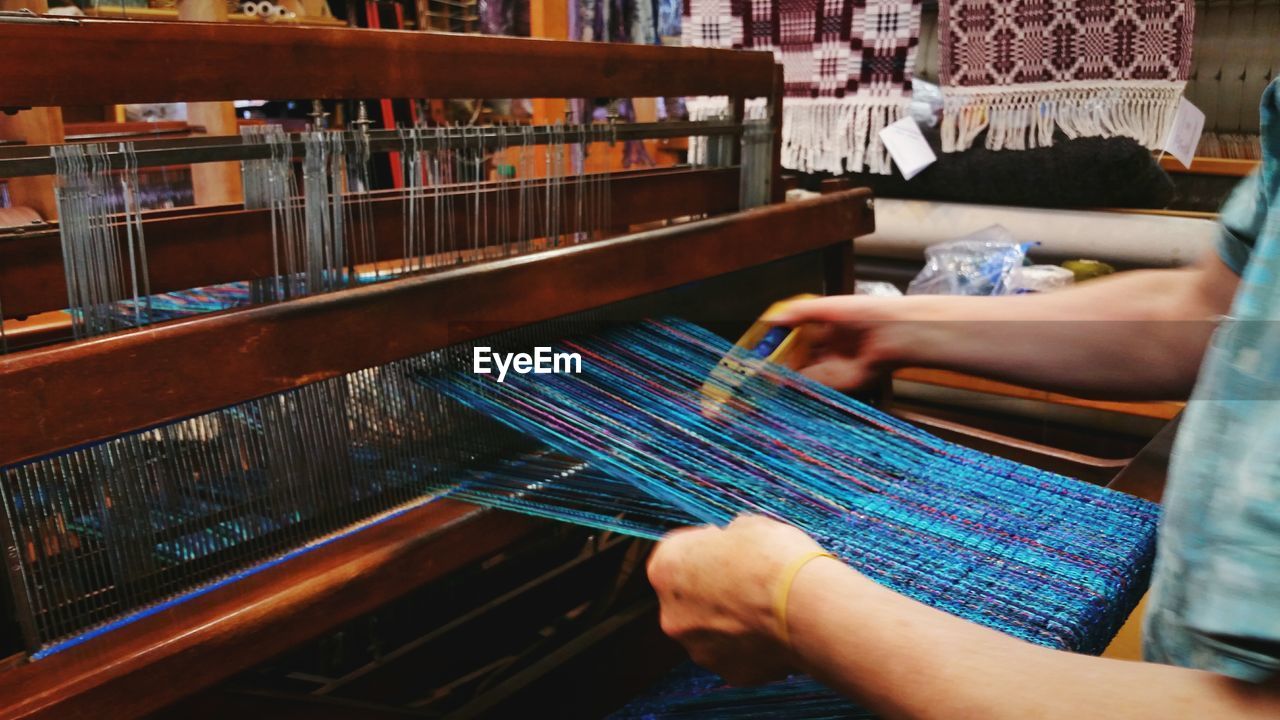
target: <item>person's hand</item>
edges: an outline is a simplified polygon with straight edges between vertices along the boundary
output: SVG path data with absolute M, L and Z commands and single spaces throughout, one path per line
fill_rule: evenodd
M 903 363 L 916 341 L 909 334 L 920 327 L 904 321 L 904 310 L 909 310 L 914 299 L 845 295 L 796 301 L 761 319 L 773 325 L 803 327 L 804 336 L 809 345 L 809 351 L 794 368 L 809 378 L 839 390 L 853 390 L 862 388 Z
M 788 565 L 808 553 L 822 550 L 809 536 L 794 527 L 759 516 L 743 516 L 722 529 L 714 527 L 690 528 L 673 531 L 655 548 L 648 565 L 648 575 L 661 603 L 661 624 L 664 632 L 681 643 L 696 663 L 716 672 L 734 685 L 756 684 L 783 677 L 794 669 L 775 614 L 775 597 Z

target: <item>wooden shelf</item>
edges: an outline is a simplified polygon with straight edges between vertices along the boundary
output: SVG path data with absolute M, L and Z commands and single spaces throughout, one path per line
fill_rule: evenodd
M 1173 157 L 1167 155 L 1159 159 L 1160 164 L 1163 169 L 1172 173 L 1210 175 L 1236 177 L 1245 177 L 1259 165 L 1260 160 L 1232 159 L 1195 156 L 1190 168 L 1183 167 L 1180 161 Z
M 69 141 L 85 141 L 146 139 L 161 136 L 186 136 L 196 133 L 203 133 L 205 129 L 199 126 L 194 126 L 185 121 L 104 121 L 94 122 L 64 123 L 64 140 Z
M 88 8 L 84 11 L 87 16 L 109 19 L 120 19 L 162 21 L 171 21 L 179 19 L 177 8 L 124 8 L 117 6 L 99 6 L 95 8 Z M 228 21 L 232 23 L 302 26 L 347 27 L 347 22 L 330 17 L 266 18 L 239 13 L 233 13 L 228 16 Z
M 1147 215 L 1208 220 L 1216 220 L 1219 214 L 1215 212 L 1150 208 L 1097 208 L 1096 210 L 1102 212 L 1125 214 Z

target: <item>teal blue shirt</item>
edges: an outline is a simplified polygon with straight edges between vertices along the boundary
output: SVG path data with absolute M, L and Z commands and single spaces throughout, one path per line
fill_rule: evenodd
M 1263 160 L 1260 170 L 1241 184 L 1222 209 L 1219 253 L 1225 263 L 1242 276 L 1229 316 L 1219 325 L 1208 348 L 1173 451 L 1144 640 L 1146 659 L 1208 670 L 1251 681 L 1263 681 L 1280 673 L 1280 322 L 1280 155 L 1280 83 L 1277 79 L 1265 91 L 1261 107 Z

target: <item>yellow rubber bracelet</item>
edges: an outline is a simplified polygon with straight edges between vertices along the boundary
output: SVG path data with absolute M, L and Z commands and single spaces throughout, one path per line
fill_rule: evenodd
M 834 555 L 825 551 L 818 550 L 807 553 L 796 558 L 783 571 L 776 591 L 774 607 L 780 636 L 785 645 L 790 646 L 787 617 L 788 600 L 793 583 L 800 570 L 810 562 L 816 559 L 824 557 L 832 559 L 837 559 Z

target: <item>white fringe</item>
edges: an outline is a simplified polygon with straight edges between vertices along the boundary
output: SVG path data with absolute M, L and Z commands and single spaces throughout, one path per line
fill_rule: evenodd
M 889 174 L 892 170 L 891 158 L 879 138 L 879 131 L 908 113 L 910 100 L 906 98 L 855 98 L 785 98 L 783 104 L 783 129 L 782 164 L 785 168 L 802 172 L 859 173 Z M 702 121 L 725 117 L 728 112 L 728 99 L 723 97 L 697 97 L 685 101 L 691 120 Z M 764 119 L 766 104 L 759 99 L 746 103 L 747 119 Z M 695 138 L 690 144 L 690 163 L 701 161 L 705 145 Z
M 1183 81 L 1120 81 L 1112 83 L 1046 83 L 1022 85 L 1015 89 L 999 87 L 946 88 L 942 126 L 942 148 L 944 152 L 962 151 L 971 147 L 979 134 L 986 130 L 985 148 L 1017 150 L 1051 146 L 1056 127 L 1069 137 L 1129 137 L 1151 149 L 1158 149 L 1165 139 L 1185 85 Z

